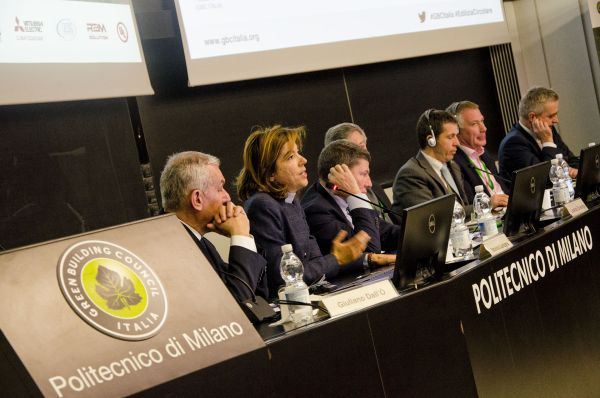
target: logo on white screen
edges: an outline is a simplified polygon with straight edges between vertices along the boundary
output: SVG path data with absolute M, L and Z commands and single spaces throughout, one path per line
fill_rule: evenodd
M 18 17 L 15 17 L 15 20 L 16 24 L 14 30 L 16 32 L 20 32 L 24 33 L 25 31 L 25 30 Z
M 128 41 L 129 35 L 126 27 L 124 23 L 120 22 L 117 25 L 117 33 L 120 40 L 124 43 L 125 43 Z
M 68 19 L 61 19 L 57 24 L 57 34 L 62 38 L 67 41 L 71 41 L 75 38 L 77 33 L 76 24 L 72 20 Z
M 94 40 L 108 40 L 107 30 L 105 25 L 103 23 L 89 22 L 86 25 L 86 29 L 88 33 L 89 39 Z

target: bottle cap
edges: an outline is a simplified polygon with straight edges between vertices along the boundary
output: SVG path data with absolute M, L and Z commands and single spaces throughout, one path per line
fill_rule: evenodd
M 563 154 L 561 153 L 556 154 L 556 159 L 563 159 Z
M 554 165 L 558 164 L 558 159 L 556 158 L 552 159 L 551 160 L 551 164 Z
M 281 248 L 282 252 L 285 253 L 291 252 L 293 251 L 293 247 L 292 244 L 284 244 L 286 245 L 282 245 Z
M 484 188 L 483 189 L 483 185 L 478 185 L 476 186 L 475 187 L 475 192 L 480 193 L 478 192 L 483 192 Z

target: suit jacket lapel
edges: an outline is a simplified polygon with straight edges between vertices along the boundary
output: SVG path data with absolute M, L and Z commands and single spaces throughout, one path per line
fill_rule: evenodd
M 437 182 L 440 189 L 441 190 L 446 193 L 453 193 L 451 189 L 446 187 L 446 185 L 441 179 L 438 174 L 434 171 L 430 164 L 420 151 L 417 154 L 416 159 L 419 164 L 426 172 L 429 176 Z
M 542 151 L 539 145 L 533 136 L 523 129 L 523 128 L 520 123 L 517 122 L 517 129 L 528 141 L 533 150 L 537 153 L 540 158 L 542 157 Z
M 182 224 L 185 228 L 188 233 L 192 238 L 198 247 L 202 252 L 215 270 L 217 270 L 220 263 L 220 257 L 211 242 L 204 238 L 200 241 L 189 228 L 184 224 Z
M 317 182 L 316 185 L 316 190 L 318 194 L 325 198 L 328 203 L 334 208 L 335 213 L 339 219 L 347 223 L 348 223 L 346 216 L 338 204 L 335 200 L 319 182 Z
M 452 160 L 448 163 L 448 167 L 457 186 L 459 192 L 455 192 L 460 203 L 464 206 L 468 203 L 468 201 L 464 192 L 464 188 L 461 186 L 462 178 L 459 166 Z

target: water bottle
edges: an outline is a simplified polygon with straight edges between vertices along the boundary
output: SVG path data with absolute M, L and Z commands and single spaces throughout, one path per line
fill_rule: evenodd
M 456 257 L 464 257 L 472 253 L 472 246 L 468 228 L 464 223 L 465 217 L 465 213 L 464 209 L 459 203 L 455 201 L 450 236 L 450 241 L 452 248 L 453 255 Z
M 573 184 L 573 182 L 569 175 L 569 172 L 570 168 L 568 164 L 564 159 L 562 154 L 558 153 L 560 154 L 556 154 L 556 159 L 560 160 L 559 161 L 558 163 L 562 170 L 563 168 L 565 181 L 569 192 L 569 201 L 573 200 L 575 196 L 575 190 Z
M 489 196 L 484 191 L 483 185 L 475 186 L 475 194 L 473 202 L 473 208 L 482 238 L 496 235 L 498 231 L 495 218 L 492 214 L 491 201 Z
M 551 167 L 549 173 L 549 177 L 553 185 L 552 190 L 552 194 L 554 201 L 554 206 L 561 206 L 568 202 L 570 198 L 569 192 L 565 177 L 563 168 L 559 164 L 559 160 L 555 158 L 551 160 Z
M 280 273 L 286 285 L 279 292 L 279 298 L 284 300 L 300 302 L 310 304 L 309 291 L 308 287 L 303 280 L 303 265 L 301 261 L 293 252 L 293 248 L 291 244 L 287 244 L 280 247 L 283 253 L 280 263 Z M 282 319 L 287 312 L 289 313 L 289 319 L 296 324 L 304 324 L 313 321 L 312 311 L 312 307 L 307 305 L 282 305 Z M 283 311 L 283 307 L 287 307 L 288 311 Z

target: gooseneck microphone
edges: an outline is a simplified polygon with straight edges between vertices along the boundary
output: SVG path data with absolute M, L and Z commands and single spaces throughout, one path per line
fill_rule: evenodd
M 275 317 L 276 313 L 275 312 L 264 298 L 260 296 L 256 296 L 250 285 L 242 278 L 234 274 L 222 270 L 218 270 L 219 273 L 225 275 L 232 277 L 238 280 L 247 288 L 251 295 L 251 299 L 244 300 L 238 303 L 251 322 L 255 324 L 270 320 Z
M 382 205 L 361 197 L 357 195 L 351 193 L 338 187 L 338 186 L 328 181 L 326 183 L 326 187 L 334 191 L 338 191 L 366 202 L 383 210 L 384 213 L 390 213 L 397 216 L 401 218 L 404 217 L 400 214 Z
M 469 164 L 469 167 L 476 170 L 492 176 L 496 178 L 506 182 L 510 184 L 512 182 L 511 180 L 501 176 L 498 174 L 482 169 L 477 167 L 472 164 Z

